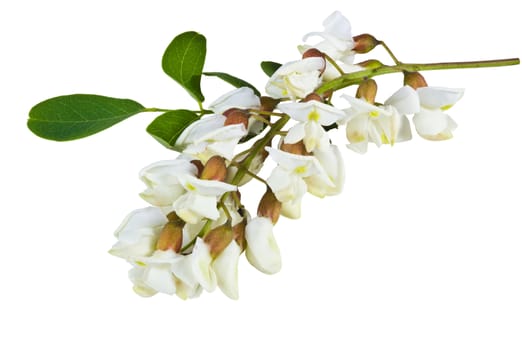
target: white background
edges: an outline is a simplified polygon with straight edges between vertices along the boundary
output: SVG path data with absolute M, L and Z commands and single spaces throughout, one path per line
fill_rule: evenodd
M 39 139 L 26 130 L 27 114 L 32 105 L 47 98 L 70 93 L 93 93 L 135 99 L 148 107 L 195 108 L 194 102 L 161 69 L 161 55 L 174 36 L 186 30 L 198 30 L 208 38 L 207 71 L 225 71 L 243 78 L 262 88 L 266 80 L 258 65 L 261 60 L 287 61 L 299 58 L 295 49 L 306 32 L 322 29 L 321 21 L 336 8 L 351 20 L 354 34 L 368 32 L 386 41 L 400 59 L 409 63 L 522 57 L 519 12 L 512 1 L 498 0 L 488 5 L 462 5 L 456 1 L 329 1 L 311 2 L 269 1 L 249 2 L 207 1 L 29 1 L 3 2 L 0 6 L 1 171 L 0 298 L 0 349 L 150 349 L 157 348 L 274 349 L 307 348 L 340 349 L 522 349 L 522 182 L 520 137 L 522 125 L 520 98 L 521 67 L 425 73 L 430 85 L 467 88 L 465 96 L 450 112 L 459 125 L 452 141 L 431 143 L 416 137 L 410 142 L 371 150 L 363 157 L 345 150 L 347 175 L 345 191 L 340 196 L 318 200 L 308 195 L 303 204 L 303 217 L 298 221 L 281 220 L 275 231 L 283 256 L 283 270 L 275 276 L 262 275 L 242 258 L 240 265 L 240 301 L 231 301 L 218 291 L 187 302 L 163 295 L 145 299 L 133 294 L 127 276 L 128 264 L 106 253 L 114 242 L 113 231 L 129 211 L 146 205 L 137 195 L 144 187 L 136 177 L 139 169 L 157 160 L 174 157 L 143 131 L 155 115 L 138 115 L 97 136 L 64 144 Z M 209 102 L 230 88 L 210 77 L 203 86 Z M 381 102 L 400 85 L 401 76 L 383 78 L 379 97 Z

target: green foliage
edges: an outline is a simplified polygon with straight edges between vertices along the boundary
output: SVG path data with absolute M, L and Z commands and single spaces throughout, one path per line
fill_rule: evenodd
M 281 64 L 276 62 L 270 61 L 265 61 L 261 62 L 261 67 L 264 73 L 269 77 L 271 77 L 275 72 L 278 69 L 283 65 Z
M 163 56 L 162 65 L 164 72 L 171 77 L 187 90 L 194 99 L 200 103 L 204 101 L 204 97 L 201 91 L 200 83 L 206 54 L 206 38 L 202 35 L 195 32 L 189 31 L 176 36 L 168 46 Z
M 147 128 L 147 132 L 163 145 L 168 148 L 175 149 L 175 144 L 178 138 L 187 127 L 194 122 L 200 119 L 200 116 L 193 112 L 188 110 L 181 109 L 167 112 L 157 117 Z
M 261 95 L 259 91 L 251 84 L 241 79 L 226 73 L 218 72 L 204 72 L 203 75 L 217 77 L 237 88 L 244 87 L 248 87 L 252 89 L 257 96 Z
M 145 110 L 143 106 L 137 102 L 127 99 L 121 99 L 97 95 L 79 94 L 58 96 L 39 103 L 32 108 L 29 113 L 28 128 L 37 135 L 43 138 L 58 141 L 65 141 L 77 139 L 92 135 Z

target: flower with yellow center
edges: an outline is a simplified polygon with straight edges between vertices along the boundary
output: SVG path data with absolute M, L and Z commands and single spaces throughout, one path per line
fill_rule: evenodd
M 409 86 L 403 86 L 387 100 L 383 106 L 377 106 L 365 100 L 346 95 L 341 96 L 350 102 L 351 108 L 346 110 L 346 126 L 346 135 L 349 142 L 348 148 L 360 153 L 366 153 L 369 141 L 379 146 L 383 144 L 388 144 L 393 145 L 397 142 L 407 141 L 411 139 L 411 132 L 409 122 L 405 114 L 412 114 L 419 111 L 419 98 L 416 92 Z
M 315 148 L 326 149 L 330 144 L 328 135 L 323 126 L 331 125 L 346 117 L 344 112 L 332 106 L 313 100 L 305 102 L 297 103 L 298 102 L 283 103 L 279 104 L 277 108 L 282 112 L 287 114 L 298 123 L 290 128 L 284 139 L 285 143 L 292 144 L 303 140 L 307 152 L 312 152 Z

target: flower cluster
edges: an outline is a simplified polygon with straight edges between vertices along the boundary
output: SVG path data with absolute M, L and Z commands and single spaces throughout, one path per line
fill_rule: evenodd
M 200 119 L 185 128 L 174 145 L 181 153 L 175 159 L 156 162 L 143 169 L 139 176 L 146 186 L 140 196 L 151 206 L 131 212 L 116 231 L 117 242 L 109 252 L 126 260 L 133 266 L 128 275 L 138 295 L 149 296 L 159 293 L 175 294 L 184 299 L 199 296 L 202 290 L 212 293 L 218 286 L 224 294 L 233 299 L 238 298 L 238 260 L 243 251 L 249 262 L 261 272 L 272 274 L 281 270 L 281 255 L 272 231 L 280 215 L 295 219 L 301 216 L 301 201 L 306 192 L 321 198 L 342 192 L 345 176 L 345 168 L 339 147 L 333 144 L 328 132 L 346 131 L 347 148 L 360 153 L 367 152 L 369 143 L 390 145 L 412 139 L 409 116 L 418 134 L 427 140 L 443 140 L 451 137 L 456 124 L 445 112 L 462 97 L 463 90 L 429 86 L 418 72 L 404 70 L 404 85 L 382 103 L 376 102 L 377 84 L 370 73 L 383 64 L 372 60 L 354 64 L 357 55 L 365 53 L 384 43 L 367 34 L 352 36 L 350 22 L 340 12 L 334 12 L 323 22 L 324 30 L 306 34 L 299 48 L 301 59 L 276 66 L 265 87 L 266 96 L 259 96 L 251 87 L 243 86 L 225 94 L 202 111 Z M 242 203 L 240 188 L 253 179 L 266 185 L 266 192 L 259 201 L 256 215 L 251 215 Z M 333 96 L 338 87 L 329 89 L 327 85 L 341 78 L 351 79 L 358 87 L 356 95 Z M 265 180 L 258 174 L 268 158 L 273 166 Z M 241 151 L 237 150 L 239 143 L 245 146 Z M 314 38 L 318 39 L 314 44 L 308 41 Z

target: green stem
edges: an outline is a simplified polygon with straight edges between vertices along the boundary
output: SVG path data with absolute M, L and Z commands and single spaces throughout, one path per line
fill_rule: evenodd
M 250 165 L 259 152 L 262 151 L 281 130 L 290 118 L 286 115 L 284 115 L 276 122 L 272 126 L 268 133 L 251 147 L 250 154 L 241 162 L 243 167 L 239 167 L 237 172 L 233 178 L 231 182 L 232 185 L 237 185 L 247 173 L 247 171 L 250 167 Z
M 379 44 L 385 49 L 392 59 L 397 66 L 398 64 L 399 66 L 400 62 L 396 57 L 391 50 L 386 44 L 384 41 L 379 41 Z
M 383 66 L 373 69 L 356 72 L 343 75 L 320 86 L 316 91 L 319 94 L 329 91 L 334 91 L 353 85 L 359 84 L 363 81 L 372 77 L 382 75 L 407 71 L 410 72 L 434 70 L 459 69 L 474 68 L 482 68 L 508 66 L 520 64 L 520 59 L 516 58 L 506 59 L 482 61 L 453 62 L 435 63 L 401 63 L 394 66 Z

